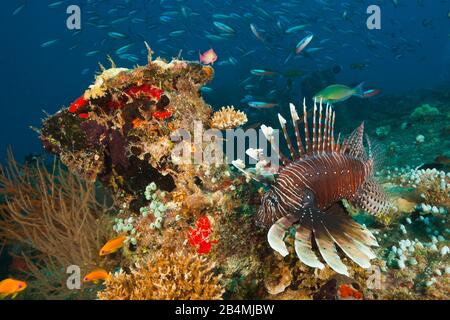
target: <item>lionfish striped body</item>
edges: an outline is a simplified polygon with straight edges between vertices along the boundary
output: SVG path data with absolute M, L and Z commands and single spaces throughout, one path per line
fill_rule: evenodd
M 369 144 L 369 155 L 367 155 L 363 144 L 364 126 L 363 122 L 342 144 L 334 138 L 334 128 L 335 114 L 329 105 L 326 106 L 324 121 L 322 102 L 319 111 L 315 102 L 314 107 L 311 142 L 308 125 L 306 107 L 304 102 L 304 115 L 305 137 L 303 143 L 299 133 L 298 124 L 299 118 L 293 104 L 291 104 L 291 112 L 297 143 L 297 155 L 287 133 L 285 119 L 279 115 L 280 123 L 291 154 L 292 161 L 280 153 L 282 165 L 270 190 L 264 194 L 257 217 L 259 222 L 265 225 L 272 225 L 268 233 L 268 241 L 272 248 L 284 256 L 289 254 L 283 239 L 289 227 L 296 224 L 296 231 L 294 244 L 296 253 L 302 262 L 312 267 L 323 268 L 324 264 L 318 258 L 313 250 L 313 243 L 315 243 L 324 261 L 337 272 L 348 275 L 346 266 L 342 263 L 335 247 L 335 242 L 343 252 L 363 268 L 370 268 L 370 260 L 376 256 L 369 247 L 378 245 L 374 236 L 366 229 L 355 222 L 349 217 L 341 203 L 343 199 L 371 213 L 383 213 L 389 208 L 389 204 L 381 188 L 372 178 L 374 161 L 372 157 Z M 316 116 L 318 110 L 318 121 Z

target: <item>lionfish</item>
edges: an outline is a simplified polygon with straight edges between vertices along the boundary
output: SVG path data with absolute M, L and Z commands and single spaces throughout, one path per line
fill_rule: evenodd
M 286 129 L 286 120 L 278 113 L 281 126 L 292 160 L 288 158 L 278 151 L 281 162 L 278 174 L 269 191 L 262 196 L 262 203 L 257 214 L 258 223 L 271 227 L 268 232 L 268 241 L 271 247 L 283 256 L 287 255 L 288 251 L 283 239 L 289 228 L 295 224 L 295 251 L 299 259 L 308 266 L 321 269 L 325 266 L 314 253 L 313 248 L 319 251 L 324 261 L 338 273 L 348 275 L 347 267 L 340 259 L 335 244 L 358 265 L 364 268 L 370 268 L 370 260 L 376 256 L 370 246 L 378 246 L 376 239 L 369 230 L 355 222 L 347 213 L 341 201 L 345 199 L 354 206 L 359 207 L 372 214 L 387 212 L 390 205 L 381 187 L 373 180 L 374 160 L 369 139 L 367 138 L 368 154 L 363 146 L 364 122 L 346 139 L 340 144 L 340 133 L 335 141 L 334 132 L 335 114 L 330 104 L 323 108 L 320 100 L 319 111 L 315 100 L 314 104 L 311 142 L 308 125 L 305 100 L 303 103 L 304 145 L 300 136 L 298 123 L 300 119 L 294 105 L 290 103 L 290 110 L 296 137 L 298 155 L 295 151 Z M 322 126 L 323 110 L 325 108 L 325 116 Z

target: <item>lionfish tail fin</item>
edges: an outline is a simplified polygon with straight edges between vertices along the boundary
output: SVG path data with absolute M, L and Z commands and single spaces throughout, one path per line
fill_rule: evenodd
M 362 186 L 359 189 L 356 195 L 351 199 L 349 199 L 350 203 L 357 207 L 361 208 L 370 214 L 375 215 L 381 215 L 385 214 L 390 210 L 391 204 L 381 186 L 377 182 L 372 180 L 369 180 L 364 182 Z

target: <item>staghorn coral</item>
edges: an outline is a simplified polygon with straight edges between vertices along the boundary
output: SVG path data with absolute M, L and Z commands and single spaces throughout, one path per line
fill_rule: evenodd
M 106 267 L 114 263 L 114 260 L 101 261 L 98 255 L 98 251 L 102 244 L 108 239 L 110 232 L 107 218 L 104 214 L 107 210 L 105 206 L 97 201 L 96 197 L 97 193 L 94 185 L 83 181 L 55 164 L 51 172 L 39 163 L 35 167 L 19 166 L 9 153 L 9 168 L 0 167 L 0 193 L 7 201 L 0 208 L 0 237 L 6 244 L 13 245 L 19 244 L 22 250 L 21 254 L 25 259 L 27 266 L 24 271 L 31 281 L 28 291 L 33 293 L 35 297 L 58 299 L 92 297 L 92 293 L 88 290 L 69 290 L 66 285 L 67 275 L 65 271 L 68 266 L 73 265 L 79 266 L 83 274 L 98 266 L 104 265 Z
M 106 289 L 98 292 L 98 298 L 102 300 L 151 300 L 155 299 L 164 300 L 170 300 L 179 299 L 183 300 L 214 299 L 221 299 L 224 291 L 220 283 L 221 276 L 214 273 L 215 264 L 207 259 L 189 251 L 181 251 L 174 253 L 170 253 L 159 251 L 152 254 L 145 260 L 136 264 L 129 273 L 119 272 L 105 282 Z
M 225 106 L 227 107 L 222 107 L 219 111 L 215 112 L 211 120 L 211 127 L 216 128 L 222 130 L 229 129 L 233 129 L 238 127 L 244 124 L 248 121 L 247 117 L 245 113 L 234 109 L 234 106 Z

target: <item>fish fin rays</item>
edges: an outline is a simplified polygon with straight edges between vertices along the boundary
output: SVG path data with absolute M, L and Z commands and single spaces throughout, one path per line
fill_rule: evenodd
M 284 241 L 284 237 L 289 227 L 295 222 L 288 216 L 281 218 L 275 222 L 269 230 L 267 236 L 268 241 L 271 248 L 278 252 L 284 257 L 289 254 L 288 250 Z
M 373 215 L 379 214 L 383 214 L 387 213 L 391 205 L 385 193 L 380 185 L 375 181 L 371 180 L 367 180 L 362 184 L 357 193 L 353 198 L 348 200 L 355 206 L 363 209 L 367 212 Z
M 364 122 L 362 122 L 360 126 L 355 129 L 350 135 L 349 137 L 344 140 L 342 147 L 342 152 L 346 153 L 356 158 L 361 159 L 368 159 L 363 143 L 364 133 Z
M 308 266 L 321 269 L 325 266 L 318 258 L 313 250 L 313 241 L 316 244 L 322 258 L 333 270 L 341 274 L 348 275 L 348 269 L 341 260 L 336 245 L 351 259 L 362 268 L 370 268 L 370 260 L 376 256 L 369 246 L 378 245 L 372 233 L 351 219 L 345 211 L 345 208 L 339 203 L 336 204 L 324 212 L 321 211 L 317 208 L 308 208 L 303 210 L 300 214 L 301 218 L 295 234 L 295 251 L 299 259 Z
M 322 221 L 317 221 L 313 223 L 313 229 L 314 237 L 318 248 L 323 258 L 328 265 L 335 271 L 341 274 L 348 276 L 348 270 L 341 260 L 337 252 L 333 238 L 329 234 L 327 230 L 324 226 Z
M 342 203 L 338 202 L 331 207 L 326 211 L 327 215 L 325 216 L 326 220 L 326 224 L 328 228 L 334 230 L 338 230 L 351 238 L 356 240 L 365 245 L 370 246 L 378 246 L 378 242 L 374 236 L 369 230 L 352 219 L 347 213 Z
M 311 242 L 312 236 L 312 230 L 301 226 L 299 226 L 296 230 L 294 246 L 295 246 L 295 251 L 300 261 L 309 266 L 315 268 L 323 269 L 325 266 L 317 257 L 312 248 Z
M 321 102 L 314 100 L 314 106 L 308 113 L 306 105 L 306 101 L 304 98 L 303 103 L 303 116 L 301 119 L 297 112 L 294 104 L 290 103 L 290 112 L 296 140 L 296 148 L 294 148 L 289 136 L 286 125 L 287 121 L 278 113 L 278 117 L 289 151 L 293 160 L 324 152 L 333 152 L 337 151 L 337 146 L 340 142 L 334 138 L 334 131 L 335 113 L 331 104 L 327 103 L 325 107 Z M 299 122 L 303 122 L 304 127 L 303 142 L 298 125 Z M 312 112 L 312 119 L 311 128 L 312 132 L 310 132 L 308 124 L 308 114 Z

